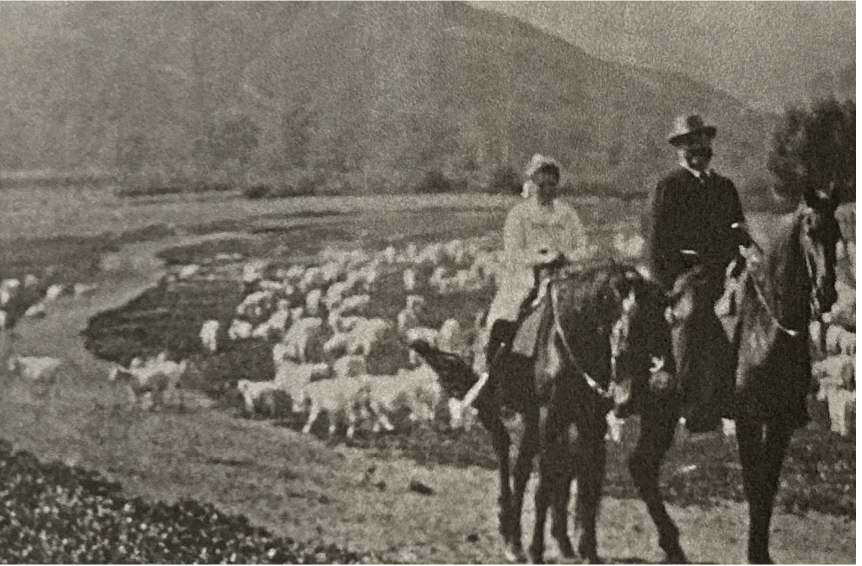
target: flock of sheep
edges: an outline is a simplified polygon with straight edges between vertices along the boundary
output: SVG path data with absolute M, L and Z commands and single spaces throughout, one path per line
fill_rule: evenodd
M 247 292 L 224 333 L 221 321 L 209 320 L 201 326 L 200 337 L 203 348 L 212 354 L 219 351 L 219 340 L 265 339 L 271 343 L 275 374 L 271 381 L 238 380 L 246 412 L 274 413 L 280 397 L 286 399 L 292 412 L 307 415 L 303 432 L 308 433 L 321 414 L 327 413 L 330 435 L 343 426 L 350 438 L 358 427 L 368 423 L 372 431 L 394 430 L 392 415 L 405 410 L 410 422 L 430 422 L 445 408 L 451 427 L 469 423 L 456 400 L 445 399 L 435 374 L 411 353 L 395 372 L 380 375 L 369 372 L 368 358 L 406 349 L 408 341 L 421 337 L 443 350 L 470 358 L 477 330 L 463 327 L 454 317 L 445 321 L 439 328 L 428 326 L 423 293 L 443 294 L 481 290 L 493 286 L 500 263 L 498 252 L 487 249 L 480 238 L 429 244 L 421 249 L 412 243 L 400 251 L 391 246 L 377 253 L 326 249 L 319 254 L 315 265 L 294 265 L 279 269 L 261 260 L 245 263 L 241 279 Z M 394 320 L 370 315 L 371 299 L 383 277 L 398 276 L 406 301 Z
M 203 350 L 215 355 L 223 341 L 264 340 L 270 343 L 275 371 L 272 380 L 254 381 L 237 376 L 236 388 L 243 399 L 245 412 L 274 415 L 284 407 L 306 418 L 303 432 L 308 433 L 322 413 L 328 416 L 330 436 L 342 427 L 351 438 L 358 427 L 368 424 L 372 431 L 393 430 L 393 414 L 405 410 L 410 422 L 430 422 L 443 410 L 454 428 L 471 421 L 458 402 L 444 397 L 435 374 L 405 345 L 417 338 L 472 360 L 483 343 L 481 318 L 466 329 L 453 317 L 438 327 L 427 325 L 426 296 L 492 289 L 501 264 L 500 253 L 487 237 L 433 243 L 420 248 L 412 243 L 401 249 L 390 246 L 380 251 L 324 249 L 310 265 L 295 264 L 280 268 L 265 260 L 253 260 L 243 264 L 241 278 L 246 293 L 230 321 L 208 320 L 199 331 Z M 850 411 L 855 411 L 855 287 L 839 280 L 838 301 L 832 311 L 810 327 L 815 358 L 814 375 L 820 385 L 818 397 L 828 403 L 832 430 L 846 435 L 851 427 Z M 158 409 L 171 399 L 189 362 L 173 362 L 163 353 L 152 359 L 135 358 L 127 367 L 113 365 L 108 379 L 124 386 L 134 404 Z M 92 286 L 48 284 L 49 278 L 29 275 L 22 281 L 11 279 L 0 281 L 0 329 L 10 329 L 21 316 L 42 317 L 50 303 L 62 296 L 87 294 Z M 57 387 L 63 361 L 52 358 L 13 355 L 6 360 L 6 374 L 30 382 L 33 390 L 49 393 Z M 372 296 L 382 279 L 396 277 L 404 290 L 397 296 L 406 297 L 402 310 L 392 319 L 370 315 Z M 384 375 L 369 370 L 368 358 L 398 350 L 409 352 L 400 368 Z M 185 265 L 170 277 L 177 279 L 213 278 L 213 269 L 206 265 Z M 617 237 L 613 245 L 623 257 L 639 255 L 642 239 Z M 611 438 L 618 440 L 621 423 L 611 422 Z

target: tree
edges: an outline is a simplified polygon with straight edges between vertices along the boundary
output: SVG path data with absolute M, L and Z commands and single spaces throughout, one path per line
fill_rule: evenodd
M 840 103 L 834 97 L 815 101 L 808 107 L 794 107 L 788 108 L 773 134 L 772 145 L 767 164 L 776 181 L 775 192 L 785 198 L 795 200 L 805 194 L 820 190 L 835 193 L 842 201 L 855 200 L 855 101 L 849 100 Z

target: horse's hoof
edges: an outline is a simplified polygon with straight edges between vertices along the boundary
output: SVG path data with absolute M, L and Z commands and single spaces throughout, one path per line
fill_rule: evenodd
M 668 564 L 688 564 L 689 562 L 687 557 L 681 549 L 677 549 L 676 551 L 672 552 L 665 552 L 665 558 L 663 563 Z
M 601 561 L 598 555 L 596 544 L 588 544 L 582 541 L 578 546 L 578 553 L 583 561 L 588 564 L 600 564 Z
M 512 563 L 527 563 L 527 558 L 522 547 L 516 544 L 507 544 L 504 553 L 504 557 L 507 562 Z
M 774 562 L 768 552 L 764 555 L 754 554 L 749 554 L 748 559 L 748 564 L 774 564 Z
M 572 559 L 578 556 L 571 542 L 566 537 L 558 541 L 559 550 L 561 557 L 565 559 Z
M 529 554 L 530 564 L 544 564 L 544 554 L 543 550 L 530 549 Z

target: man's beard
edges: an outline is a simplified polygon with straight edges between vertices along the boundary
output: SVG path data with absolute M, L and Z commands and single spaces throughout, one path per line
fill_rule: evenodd
M 685 152 L 685 161 L 692 169 L 699 170 L 706 170 L 710 162 L 713 155 L 712 149 L 708 148 L 704 148 L 702 149 L 698 149 Z

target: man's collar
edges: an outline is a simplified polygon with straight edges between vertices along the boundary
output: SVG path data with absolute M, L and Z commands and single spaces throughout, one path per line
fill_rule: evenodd
M 709 168 L 702 172 L 695 170 L 688 166 L 688 164 L 683 161 L 680 161 L 680 166 L 692 174 L 696 178 L 703 180 L 710 178 L 713 174 L 713 170 Z

